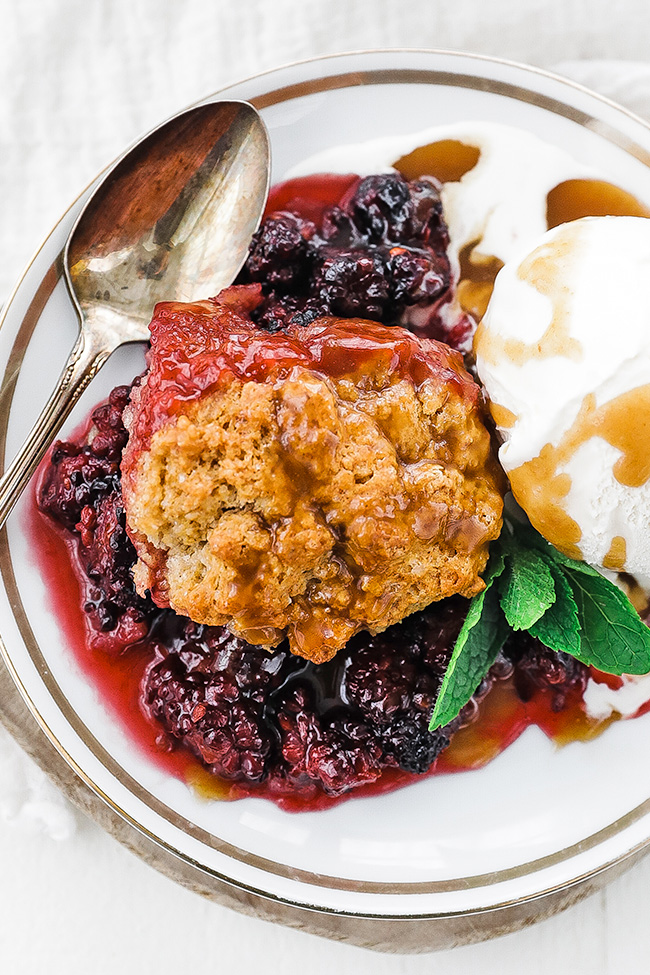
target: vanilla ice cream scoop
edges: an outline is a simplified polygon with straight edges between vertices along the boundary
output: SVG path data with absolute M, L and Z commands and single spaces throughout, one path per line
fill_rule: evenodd
M 533 248 L 508 261 L 498 275 L 490 303 L 475 338 L 476 367 L 491 401 L 492 413 L 502 441 L 498 457 L 510 479 L 513 494 L 534 525 L 557 549 L 594 565 L 632 574 L 646 590 L 650 586 L 650 219 L 639 217 L 591 217 L 564 224 L 546 233 Z

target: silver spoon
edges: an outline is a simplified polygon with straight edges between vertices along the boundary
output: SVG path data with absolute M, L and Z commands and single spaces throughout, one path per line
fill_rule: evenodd
M 177 115 L 143 138 L 115 163 L 88 200 L 71 231 L 64 252 L 65 279 L 80 317 L 80 333 L 55 389 L 18 454 L 0 479 L 0 528 L 74 404 L 109 356 L 122 344 L 147 341 L 153 306 L 159 300 L 190 301 L 215 295 L 232 282 L 246 258 L 249 242 L 262 217 L 270 181 L 270 150 L 268 133 L 257 111 L 246 102 L 222 101 L 193 108 Z

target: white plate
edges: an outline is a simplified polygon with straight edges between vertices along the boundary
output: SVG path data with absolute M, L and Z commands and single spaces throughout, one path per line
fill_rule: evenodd
M 0 623 L 5 659 L 30 709 L 63 756 L 106 803 L 169 852 L 210 875 L 284 903 L 355 916 L 387 918 L 445 918 L 495 910 L 577 884 L 646 847 L 650 838 L 650 717 L 614 724 L 598 740 L 557 748 L 533 727 L 483 771 L 431 778 L 387 796 L 352 800 L 326 812 L 289 814 L 265 800 L 247 799 L 232 803 L 204 802 L 141 754 L 79 670 L 50 607 L 50 597 L 30 551 L 23 500 L 0 537 Z M 346 55 L 289 66 L 232 86 L 218 95 L 251 100 L 261 108 L 272 137 L 275 181 L 302 159 L 333 144 L 414 131 L 428 125 L 472 119 L 494 120 L 523 127 L 565 148 L 650 204 L 650 129 L 632 115 L 585 90 L 542 72 L 488 59 L 449 53 L 393 51 Z M 76 319 L 60 275 L 60 251 L 84 196 L 67 212 L 31 263 L 6 309 L 0 333 L 0 368 L 4 373 L 0 429 L 10 458 L 23 440 L 75 339 Z M 141 350 L 125 349 L 116 354 L 82 398 L 65 429 L 70 430 L 119 382 L 129 382 L 143 365 Z

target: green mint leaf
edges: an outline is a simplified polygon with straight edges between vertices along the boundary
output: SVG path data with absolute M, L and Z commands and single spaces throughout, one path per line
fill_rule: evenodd
M 581 647 L 573 655 L 584 663 L 613 674 L 647 674 L 650 670 L 650 629 L 639 617 L 626 595 L 612 583 L 594 570 L 588 573 L 564 567 L 564 571 L 571 588 L 577 608 L 581 630 Z
M 515 538 L 510 540 L 506 571 L 499 580 L 499 588 L 501 596 L 501 607 L 508 622 L 513 630 L 529 630 L 547 611 L 554 604 L 556 597 L 554 577 L 547 561 L 543 555 L 535 550 L 522 547 Z
M 554 602 L 537 622 L 531 626 L 529 632 L 546 646 L 555 651 L 568 653 L 576 657 L 580 655 L 581 647 L 580 620 L 572 589 L 561 568 L 551 563 L 551 571 L 554 577 L 556 598 Z
M 566 569 L 594 577 L 599 578 L 604 578 L 600 572 L 592 566 L 583 561 L 573 559 L 556 549 L 548 543 L 545 543 L 546 547 L 544 551 L 546 555 L 552 559 L 555 563 Z
M 533 548 L 539 551 L 550 563 L 595 577 L 603 578 L 601 573 L 583 560 L 576 560 L 564 554 L 552 545 L 531 526 L 522 526 L 519 533 L 527 548 Z
M 483 576 L 484 581 L 486 585 L 486 589 L 490 587 L 494 581 L 503 573 L 505 566 L 505 557 L 503 552 L 499 546 L 491 552 L 489 561 Z
M 492 583 L 505 569 L 505 560 L 502 552 L 497 550 L 492 556 L 484 577 L 486 588 L 471 600 L 467 616 L 458 637 L 436 701 L 429 728 L 432 731 L 449 723 L 469 700 L 495 660 L 507 636 L 508 627 L 500 607 L 498 592 Z
M 572 559 L 556 549 L 532 528 L 526 528 L 524 535 L 527 543 L 539 550 L 554 568 L 556 576 L 556 592 L 560 591 L 561 583 L 557 582 L 558 573 L 562 572 L 570 589 L 579 625 L 579 643 L 570 631 L 576 625 L 570 602 L 563 598 L 557 611 L 564 609 L 563 617 L 559 621 L 550 609 L 531 632 L 552 649 L 561 649 L 570 653 L 582 662 L 612 674 L 644 674 L 650 672 L 650 629 L 641 619 L 625 594 L 614 584 L 588 563 Z
M 487 588 L 470 602 L 469 610 L 457 640 L 437 698 L 430 724 L 431 731 L 448 724 L 467 703 L 494 662 L 510 630 L 526 630 L 555 652 L 567 652 L 582 662 L 613 674 L 644 674 L 650 672 L 650 628 L 644 624 L 623 592 L 589 564 L 572 559 L 557 550 L 531 527 L 506 523 L 501 536 L 493 546 L 484 579 Z

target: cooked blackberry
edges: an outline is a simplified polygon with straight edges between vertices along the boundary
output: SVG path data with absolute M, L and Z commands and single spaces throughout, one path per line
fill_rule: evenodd
M 327 305 L 318 298 L 297 298 L 271 292 L 258 310 L 252 314 L 258 326 L 272 333 L 285 330 L 291 324 L 302 326 L 306 326 L 327 313 Z
M 390 298 L 390 292 L 386 264 L 381 254 L 375 250 L 359 250 L 327 250 L 313 273 L 310 286 L 312 295 L 323 308 L 327 308 L 329 314 L 381 321 Z
M 275 748 L 276 736 L 264 717 L 264 696 L 277 687 L 293 664 L 286 652 L 279 650 L 273 654 L 238 639 L 224 629 L 202 627 L 169 614 L 162 622 L 167 632 L 156 634 L 164 639 L 171 651 L 147 672 L 143 689 L 144 703 L 153 717 L 160 722 L 173 743 L 181 743 L 192 751 L 207 765 L 222 776 L 256 782 L 266 777 Z
M 376 780 L 388 762 L 379 742 L 368 724 L 341 710 L 327 717 L 318 714 L 313 695 L 309 688 L 299 685 L 292 688 L 277 712 L 282 758 L 288 777 L 299 785 L 302 779 L 306 778 L 320 786 L 328 795 L 339 795 L 351 789 Z
M 300 791 L 307 783 L 334 797 L 376 780 L 385 767 L 421 774 L 429 770 L 456 730 L 474 719 L 478 707 L 473 699 L 451 726 L 431 734 L 428 730 L 429 716 L 464 612 L 463 600 L 449 600 L 392 628 L 379 638 L 360 633 L 343 656 L 317 666 L 289 654 L 284 646 L 272 653 L 245 643 L 219 628 L 202 627 L 168 613 L 160 616 L 152 635 L 167 655 L 148 670 L 142 694 L 146 709 L 163 726 L 170 742 L 186 746 L 214 771 L 225 777 L 255 782 L 271 777 L 285 789 Z M 476 693 L 484 697 L 497 676 L 507 676 L 513 668 L 504 660 L 501 673 L 491 672 Z M 396 644 L 391 655 L 390 631 Z
M 391 301 L 396 309 L 401 305 L 407 306 L 434 300 L 440 296 L 448 285 L 447 273 L 448 269 L 445 259 L 429 252 L 400 247 L 396 247 L 390 250 L 390 256 L 386 266 L 386 273 Z
M 288 653 L 284 646 L 272 653 L 233 637 L 225 629 L 200 626 L 167 613 L 160 616 L 151 635 L 167 655 L 148 670 L 142 691 L 146 709 L 162 725 L 171 742 L 186 746 L 219 775 L 254 782 L 273 776 L 298 789 L 308 781 L 330 795 L 338 795 L 377 779 L 383 768 L 399 766 L 410 772 L 425 773 L 450 740 L 444 732 L 430 734 L 427 729 L 430 700 L 426 697 L 427 675 L 416 681 L 416 665 L 409 668 L 410 685 L 400 686 L 399 673 L 384 664 L 382 645 L 379 655 L 370 635 L 360 634 L 349 654 L 323 665 L 314 665 Z M 418 621 L 403 633 L 404 655 L 410 662 L 422 659 L 426 643 L 425 631 L 434 614 L 417 614 Z M 460 603 L 452 613 L 443 605 L 443 621 L 432 627 L 437 636 L 463 611 Z M 415 646 L 408 643 L 417 632 L 423 639 Z
M 272 215 L 266 219 L 252 240 L 246 266 L 250 281 L 263 283 L 267 289 L 278 289 L 284 291 L 297 288 L 308 275 L 310 266 L 310 249 L 309 242 L 316 232 L 316 226 L 309 221 L 303 220 L 291 213 L 280 212 Z
M 239 281 L 261 283 L 266 299 L 252 314 L 256 324 L 273 332 L 292 324 L 306 325 L 322 315 L 360 316 L 390 325 L 402 320 L 423 335 L 457 338 L 437 314 L 436 305 L 449 294 L 451 271 L 447 255 L 448 235 L 442 214 L 439 186 L 433 179 L 408 181 L 398 174 L 380 174 L 360 179 L 338 204 L 325 211 L 319 226 L 297 214 L 282 211 L 268 216 L 254 239 Z M 404 311 L 414 306 L 425 311 L 412 322 Z M 466 340 L 464 325 L 460 339 Z
M 82 511 L 87 507 L 93 510 L 99 500 L 112 492 L 119 477 L 119 463 L 94 455 L 90 446 L 56 442 L 51 455 L 51 461 L 45 473 L 39 492 L 39 505 L 41 510 L 53 517 L 70 531 L 75 531 L 77 524 L 81 524 Z
M 126 532 L 124 510 L 121 498 L 119 462 L 128 437 L 121 417 L 129 397 L 130 387 L 120 386 L 111 392 L 108 402 L 93 410 L 88 438 L 80 444 L 56 442 L 52 452 L 51 461 L 40 486 L 39 507 L 78 537 L 78 556 L 91 583 L 84 606 L 96 629 L 104 634 L 119 629 L 119 642 L 127 645 L 146 638 L 150 620 L 158 610 L 149 599 L 143 599 L 136 594 L 131 573 L 136 554 Z
M 408 181 L 398 173 L 367 176 L 361 180 L 352 197 L 343 209 L 349 216 L 361 238 L 372 244 L 405 244 L 417 241 L 444 253 L 448 244 L 448 232 L 443 219 L 439 185 L 432 178 Z
M 72 532 L 81 521 L 82 511 L 87 506 L 93 507 L 102 499 L 113 493 L 119 481 L 119 462 L 128 437 L 122 421 L 123 410 L 128 400 L 130 387 L 120 385 L 111 392 L 108 402 L 93 411 L 91 419 L 91 436 L 88 442 L 78 443 L 56 441 L 53 447 L 49 463 L 40 486 L 38 502 L 40 508 Z
M 401 176 L 397 174 L 370 175 L 361 180 L 346 209 L 363 238 L 372 243 L 396 242 L 412 239 L 414 232 L 413 223 L 414 205 L 410 190 L 410 184 Z
M 441 728 L 433 732 L 428 732 L 428 719 L 423 719 L 418 713 L 417 720 L 414 721 L 411 715 L 397 718 L 391 727 L 389 735 L 384 735 L 384 746 L 389 754 L 394 756 L 400 768 L 411 773 L 422 774 L 429 771 L 440 753 L 450 744 L 450 737 Z
M 525 701 L 530 699 L 538 689 L 542 689 L 551 693 L 551 706 L 554 711 L 562 711 L 570 699 L 582 698 L 589 674 L 589 668 L 565 652 L 554 652 L 528 633 L 522 633 L 511 636 L 504 647 L 504 654 L 513 661 L 515 669 L 515 686 L 520 697 Z
M 86 602 L 86 611 L 95 618 L 102 633 L 114 630 L 120 622 L 121 617 L 128 613 L 128 625 L 133 631 L 128 642 L 144 638 L 148 631 L 148 622 L 158 610 L 149 599 L 143 599 L 136 593 L 131 572 L 135 557 L 135 551 L 126 532 L 124 510 L 119 492 L 115 491 L 110 495 L 98 501 L 94 507 L 88 505 L 82 510 L 80 521 L 76 527 L 79 531 L 79 555 L 88 576 L 97 592 L 97 597 Z
M 392 756 L 400 767 L 408 771 L 421 773 L 428 770 L 441 750 L 448 745 L 449 739 L 444 730 L 429 733 L 428 726 L 435 701 L 466 611 L 467 603 L 461 599 L 448 599 L 408 618 L 378 635 L 364 634 L 352 641 L 345 674 L 343 695 L 350 704 L 356 707 L 376 731 L 387 754 Z

